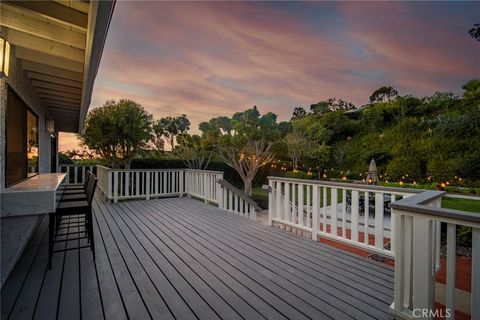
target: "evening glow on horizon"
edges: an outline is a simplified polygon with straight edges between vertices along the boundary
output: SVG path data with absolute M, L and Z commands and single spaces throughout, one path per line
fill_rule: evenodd
M 359 106 L 366 103 L 373 90 L 385 85 L 392 86 L 401 94 L 430 95 L 437 91 L 461 92 L 461 86 L 469 80 L 480 77 L 480 44 L 469 36 L 468 30 L 479 21 L 480 3 L 470 2 L 212 2 L 157 2 L 117 1 L 95 85 L 90 109 L 100 106 L 108 99 L 128 98 L 140 103 L 157 119 L 164 116 L 187 114 L 192 123 L 191 131 L 198 134 L 198 124 L 213 117 L 232 114 L 256 105 L 262 113 L 271 111 L 279 115 L 279 120 L 289 119 L 294 107 L 306 107 L 326 98 L 335 97 L 350 101 Z M 60 151 L 79 147 L 73 134 L 60 134 Z

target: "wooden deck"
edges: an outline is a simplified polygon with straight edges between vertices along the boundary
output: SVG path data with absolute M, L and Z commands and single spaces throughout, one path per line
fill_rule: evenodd
M 94 263 L 90 249 L 72 250 L 54 255 L 52 270 L 47 270 L 47 217 L 43 220 L 1 292 L 1 319 L 8 319 L 164 319 L 329 319 L 390 319 L 389 306 L 393 299 L 393 269 L 380 264 L 274 228 L 267 227 L 189 198 L 178 198 L 132 201 L 114 204 L 107 203 L 97 197 L 94 204 L 96 261 Z

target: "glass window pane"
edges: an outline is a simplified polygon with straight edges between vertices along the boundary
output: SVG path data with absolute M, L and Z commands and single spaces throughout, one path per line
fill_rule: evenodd
M 38 119 L 34 114 L 27 110 L 27 146 L 28 168 L 28 177 L 38 173 L 38 158 L 39 154 L 38 145 Z

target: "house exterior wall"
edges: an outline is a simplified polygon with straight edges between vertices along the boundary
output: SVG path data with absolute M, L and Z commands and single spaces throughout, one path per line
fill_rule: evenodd
M 2 78 L 0 84 L 0 92 L 1 94 L 0 101 L 0 185 L 1 189 L 5 188 L 5 160 L 6 124 L 7 90 L 7 84 L 11 87 L 38 117 L 39 152 L 39 173 L 47 173 L 51 171 L 51 141 L 50 134 L 46 129 L 46 112 L 45 108 L 41 106 L 40 102 L 33 90 L 33 89 L 25 75 L 21 66 L 21 61 L 15 58 L 15 49 L 13 46 L 11 50 L 9 78 Z

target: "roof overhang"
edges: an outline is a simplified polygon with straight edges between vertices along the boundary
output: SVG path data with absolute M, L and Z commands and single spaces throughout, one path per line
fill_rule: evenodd
M 1 1 L 1 22 L 2 34 L 15 49 L 16 58 L 21 62 L 22 69 L 42 105 L 47 111 L 47 115 L 54 118 L 56 127 L 59 131 L 78 132 L 83 128 L 84 121 L 90 105 L 94 82 L 98 69 L 115 4 L 115 0 L 103 1 L 86 1 L 63 0 L 59 1 Z

